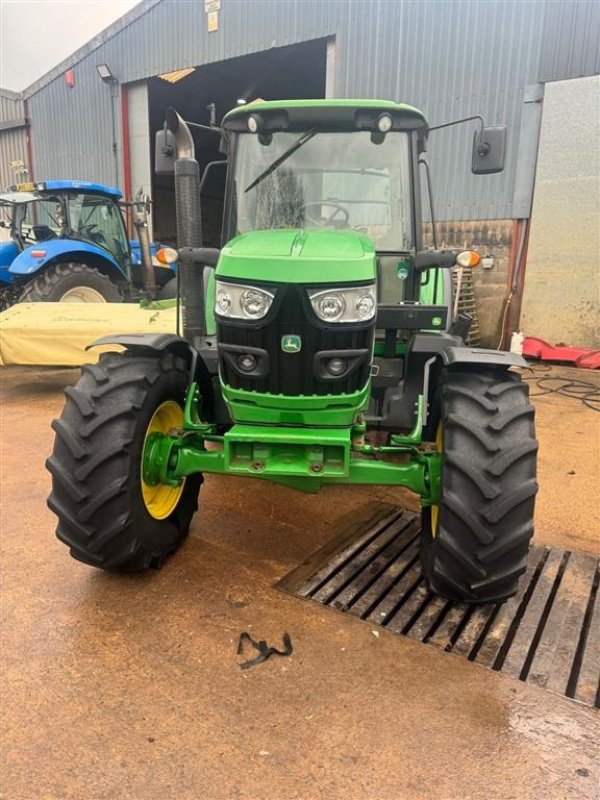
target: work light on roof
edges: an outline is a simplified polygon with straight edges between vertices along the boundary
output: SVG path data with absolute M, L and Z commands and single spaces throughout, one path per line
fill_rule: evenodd
M 381 114 L 377 121 L 377 127 L 380 132 L 385 133 L 389 132 L 393 126 L 393 121 L 392 117 L 388 114 Z
M 249 131 L 252 133 L 257 133 L 259 126 L 259 122 L 258 118 L 254 115 L 250 115 L 247 122 Z

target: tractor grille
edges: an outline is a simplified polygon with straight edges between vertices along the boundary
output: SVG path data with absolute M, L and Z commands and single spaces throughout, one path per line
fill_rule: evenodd
M 228 347 L 257 349 L 268 354 L 268 368 L 265 374 L 252 376 L 243 374 L 235 365 L 235 358 L 225 357 L 221 348 L 219 361 L 222 381 L 231 388 L 294 396 L 305 395 L 340 395 L 355 392 L 363 388 L 369 378 L 372 343 L 374 332 L 372 324 L 358 326 L 343 324 L 328 326 L 320 322 L 313 313 L 304 288 L 296 285 L 278 286 L 274 306 L 263 325 L 217 320 L 218 344 Z M 360 351 L 365 355 L 348 374 L 334 380 L 322 380 L 322 371 L 314 359 L 318 353 L 327 352 L 333 357 L 330 351 Z M 296 335 L 301 337 L 301 351 L 296 353 L 282 352 L 282 336 Z

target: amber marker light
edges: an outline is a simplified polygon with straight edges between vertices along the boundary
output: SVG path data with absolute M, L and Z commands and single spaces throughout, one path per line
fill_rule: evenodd
M 164 265 L 169 265 L 174 263 L 177 259 L 178 255 L 176 249 L 165 247 L 167 248 L 162 248 L 157 251 L 156 257 L 159 262 Z
M 466 250 L 459 253 L 456 257 L 456 264 L 461 267 L 468 267 L 472 268 L 476 267 L 480 264 L 481 260 L 480 254 L 475 251 L 471 250 Z

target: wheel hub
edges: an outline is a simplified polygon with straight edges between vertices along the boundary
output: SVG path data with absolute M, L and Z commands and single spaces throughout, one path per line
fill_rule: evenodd
M 183 409 L 174 401 L 167 401 L 158 406 L 151 419 L 146 432 L 141 462 L 141 473 L 142 495 L 146 509 L 153 518 L 160 520 L 166 518 L 175 510 L 184 488 L 185 478 L 181 480 L 168 480 L 165 476 L 168 465 L 170 448 L 164 448 L 164 442 L 170 429 L 180 426 L 183 420 Z

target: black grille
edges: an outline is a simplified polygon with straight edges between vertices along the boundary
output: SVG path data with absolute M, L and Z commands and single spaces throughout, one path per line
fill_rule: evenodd
M 217 319 L 217 332 L 219 344 L 238 347 L 256 348 L 268 352 L 268 370 L 266 375 L 244 376 L 235 366 L 235 359 L 226 356 L 220 351 L 220 368 L 223 382 L 231 387 L 268 393 L 294 396 L 303 395 L 337 395 L 355 392 L 362 388 L 368 380 L 374 328 L 374 323 L 358 326 L 345 324 L 325 325 L 314 315 L 304 287 L 293 285 L 279 285 L 271 311 L 261 325 L 245 321 L 227 322 Z M 334 380 L 321 380 L 314 359 L 318 351 L 363 351 L 354 369 L 349 369 L 347 375 Z M 302 343 L 300 353 L 284 353 L 281 347 L 282 336 L 299 335 Z

